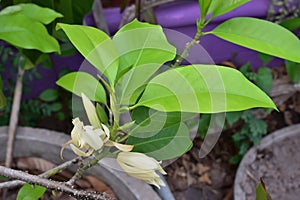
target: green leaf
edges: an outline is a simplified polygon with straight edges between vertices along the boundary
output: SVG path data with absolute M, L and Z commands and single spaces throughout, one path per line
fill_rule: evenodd
M 212 11 L 212 16 L 213 18 L 224 14 L 230 12 L 230 11 L 235 9 L 240 6 L 250 1 L 251 0 L 225 0 L 227 1 L 221 0 L 213 0 L 209 9 L 208 13 L 211 13 Z
M 226 113 L 226 117 L 227 123 L 231 126 L 240 119 L 243 113 L 243 112 L 238 111 L 236 112 L 228 112 Z
M 263 120 L 256 118 L 253 116 L 253 118 L 248 122 L 249 124 L 249 128 L 251 132 L 251 134 L 255 137 L 261 135 L 263 135 L 267 133 L 267 125 Z
M 58 120 L 62 121 L 66 119 L 66 117 L 64 113 L 63 112 L 59 112 L 55 114 L 57 115 L 56 116 Z
M 126 105 L 134 103 L 142 92 L 145 85 L 153 75 L 164 63 L 173 59 L 176 54 L 176 50 L 167 40 L 162 30 L 161 26 L 144 23 L 135 20 L 119 30 L 114 37 L 113 40 L 116 46 L 120 56 L 120 66 L 118 72 L 118 78 L 120 78 L 116 86 L 116 91 L 118 98 L 121 103 Z
M 205 113 L 215 113 L 229 111 L 236 111 L 243 110 L 255 107 L 264 107 L 276 109 L 276 106 L 268 96 L 256 86 L 245 78 L 240 72 L 234 69 L 226 67 L 211 65 L 193 65 L 169 70 L 160 74 L 151 80 L 147 86 L 140 100 L 133 108 L 139 106 L 144 106 L 166 112 L 170 112 L 177 111 L 182 112 Z
M 63 108 L 63 105 L 62 104 L 57 102 L 58 103 L 53 103 L 51 106 L 51 111 L 53 112 L 57 112 Z
M 272 71 L 267 67 L 260 67 L 256 75 L 256 85 L 264 91 L 264 92 L 269 93 L 271 91 L 272 87 L 273 80 Z
M 189 136 L 189 132 L 187 126 L 182 122 L 193 120 L 195 117 L 195 115 L 190 113 L 182 113 L 178 112 L 166 113 L 155 110 L 145 107 L 139 107 L 134 109 L 131 116 L 135 124 L 130 127 L 132 127 L 128 133 L 130 136 L 127 141 L 128 144 L 134 144 L 134 151 L 143 152 L 150 156 L 152 156 L 159 160 L 170 159 L 181 155 L 187 151 L 191 146 L 191 142 Z
M 85 72 L 72 72 L 60 78 L 56 83 L 56 84 L 73 93 L 81 97 L 81 93 L 84 93 L 90 100 L 95 101 L 101 102 L 105 104 L 106 104 L 106 93 L 102 85 L 91 75 Z
M 35 185 L 33 186 L 27 183 L 21 187 L 21 188 L 18 193 L 17 200 L 37 200 L 41 197 L 42 197 L 45 192 L 46 192 L 46 188 L 38 185 Z
M 189 130 L 184 123 L 179 123 L 174 125 L 173 125 L 156 132 L 149 133 L 149 137 L 145 136 L 136 137 L 130 136 L 127 141 L 127 144 L 133 144 L 134 146 L 133 151 L 141 152 L 146 154 L 149 156 L 153 157 L 158 160 L 166 160 L 181 156 L 190 149 L 192 145 L 192 141 L 190 139 L 189 134 Z
M 259 52 L 258 54 L 259 58 L 263 63 L 265 65 L 267 65 L 274 57 L 270 55 L 262 53 Z
M 3 84 L 2 83 L 2 79 L 0 75 L 0 108 L 3 108 L 6 104 L 6 97 L 4 95 L 2 91 Z
M 294 31 L 300 28 L 300 18 L 294 18 L 290 19 L 287 19 L 281 23 L 279 24 L 282 26 L 286 28 L 291 31 Z
M 39 96 L 40 99 L 47 102 L 52 102 L 58 99 L 59 93 L 58 95 L 58 90 L 56 89 L 51 88 L 53 89 L 48 89 L 43 91 Z
M 58 0 L 60 1 L 55 1 L 54 7 L 55 9 L 56 10 L 64 15 L 64 18 L 62 18 L 61 22 L 67 23 L 78 24 L 82 24 L 83 22 L 84 16 L 90 12 L 91 12 L 92 7 L 94 0 L 83 0 L 85 1 L 79 0 Z M 40 0 L 38 1 L 42 2 L 45 0 Z
M 261 182 L 257 185 L 256 190 L 256 200 L 272 200 L 271 196 L 268 193 L 265 187 L 265 184 L 262 179 Z
M 102 123 L 107 124 L 108 122 L 108 118 L 107 114 L 101 105 L 97 104 L 96 107 L 97 116 L 98 116 L 101 122 Z
M 198 0 L 198 3 L 200 8 L 201 20 L 204 21 L 206 16 L 208 13 L 211 3 L 213 3 L 213 1 L 211 0 Z
M 295 83 L 299 83 L 300 79 L 300 63 L 298 63 L 286 60 L 285 63 L 286 68 L 288 73 L 288 75 L 293 82 Z
M 201 114 L 200 117 L 198 129 L 198 131 L 200 135 L 201 139 L 204 139 L 208 131 L 211 119 L 211 115 L 209 114 Z
M 89 12 L 90 12 L 93 4 L 94 0 L 84 0 L 86 1 L 78 0 L 54 0 L 56 1 L 50 0 L 47 1 L 43 0 L 4 0 L 0 1 L 3 6 L 3 8 L 9 5 L 15 4 L 28 3 L 33 3 L 42 7 L 47 7 L 56 11 L 62 14 L 64 16 L 58 21 L 71 24 L 82 24 L 84 16 Z
M 135 121 L 137 125 L 132 128 L 130 132 L 130 135 L 136 136 L 140 136 L 145 134 L 149 137 L 149 133 L 162 130 L 164 128 L 166 128 L 187 120 L 192 119 L 195 115 L 190 113 L 172 112 L 167 113 L 151 109 L 147 107 L 139 107 L 135 109 L 134 109 L 132 113 L 132 121 Z
M 148 64 L 150 65 L 144 65 L 137 67 L 134 68 L 129 71 L 124 75 L 121 78 L 116 85 L 115 89 L 118 102 L 123 105 L 131 105 L 135 103 L 140 95 L 143 91 L 144 90 L 146 85 L 149 81 L 151 77 L 157 70 L 160 66 L 158 65 L 154 66 L 150 66 L 153 64 Z
M 66 34 L 72 43 L 81 54 L 102 73 L 105 74 L 112 86 L 114 84 L 118 69 L 119 61 L 118 57 L 119 57 L 113 42 L 107 34 L 100 30 L 92 27 L 79 25 L 71 25 L 59 23 L 57 25 L 57 29 L 62 29 Z
M 18 13 L 9 13 L 7 14 L 0 14 L 0 40 L 4 40 L 9 43 L 15 46 L 26 49 L 36 49 L 45 53 L 55 52 L 59 52 L 60 50 L 58 42 L 54 38 L 48 34 L 47 30 L 44 25 L 39 22 L 34 21 L 25 15 Z
M 44 8 L 32 3 L 28 3 L 26 4 L 20 4 L 13 6 L 6 7 L 6 8 L 1 11 L 1 15 L 6 14 L 11 14 L 16 13 L 25 15 L 31 19 L 31 20 L 39 22 L 44 24 L 48 24 L 53 21 L 57 18 L 60 18 L 64 16 L 53 10 L 48 8 Z
M 113 38 L 113 40 L 120 56 L 120 67 L 118 71 L 118 78 L 122 76 L 126 72 L 135 67 L 145 65 L 149 65 L 145 67 L 157 69 L 159 67 L 164 63 L 171 60 L 175 57 L 176 53 L 176 48 L 170 45 L 165 36 L 161 26 L 152 24 L 139 22 L 138 20 L 135 20 L 120 29 Z
M 300 54 L 297 52 L 300 52 L 300 42 L 298 38 L 291 32 L 279 25 L 274 23 L 259 19 L 244 17 L 239 17 L 228 20 L 223 23 L 215 28 L 211 33 L 225 40 L 257 51 L 281 58 L 289 60 L 296 62 L 300 62 Z

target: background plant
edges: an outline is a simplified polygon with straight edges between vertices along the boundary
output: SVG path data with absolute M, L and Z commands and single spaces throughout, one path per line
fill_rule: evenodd
M 62 120 L 66 118 L 65 113 L 70 113 L 71 116 L 70 105 L 70 100 L 71 95 L 58 89 L 49 89 L 41 93 L 39 99 L 22 99 L 20 106 L 20 124 L 24 126 L 36 126 L 37 122 L 41 119 L 45 117 L 49 117 L 55 115 L 57 119 Z M 3 90 L 7 100 L 7 106 L 0 109 L 0 125 L 3 126 L 8 125 L 12 106 L 12 100 L 15 87 L 16 79 L 15 75 L 17 72 L 18 66 L 18 62 L 21 56 L 20 52 L 17 52 L 9 46 L 4 46 L 0 46 L 0 70 L 1 74 L 6 74 L 3 80 L 4 85 Z M 23 81 L 24 89 L 24 94 L 27 94 L 31 89 L 28 85 L 34 78 L 39 80 L 43 78 L 41 74 L 37 70 L 37 68 L 33 68 L 29 70 L 28 69 Z M 48 68 L 52 66 L 48 64 L 48 60 L 44 60 L 46 61 L 39 64 L 39 67 Z M 59 76 L 61 76 L 68 72 L 68 70 L 63 70 Z M 63 110 L 63 107 L 68 108 L 68 109 Z

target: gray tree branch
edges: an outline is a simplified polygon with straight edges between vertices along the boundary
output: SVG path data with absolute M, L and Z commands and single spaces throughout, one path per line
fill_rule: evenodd
M 31 184 L 35 184 L 46 187 L 48 189 L 57 191 L 61 191 L 72 196 L 76 198 L 80 198 L 90 200 L 88 199 L 95 200 L 112 200 L 114 199 L 105 193 L 97 193 L 74 189 L 73 188 L 68 186 L 64 183 L 56 181 L 50 180 L 34 175 L 29 174 L 25 172 L 8 168 L 3 166 L 0 166 L 0 175 L 8 177 L 13 179 L 17 179 Z

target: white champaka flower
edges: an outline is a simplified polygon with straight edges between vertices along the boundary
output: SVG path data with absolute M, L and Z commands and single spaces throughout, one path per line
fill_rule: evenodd
M 152 184 L 159 188 L 161 187 L 159 186 L 165 186 L 165 184 L 164 183 L 156 172 L 156 170 L 160 172 L 161 174 L 165 175 L 166 173 L 160 165 L 160 162 L 157 161 L 153 158 L 146 155 L 142 153 L 134 152 L 120 152 L 117 157 L 117 161 L 123 170 L 129 175 L 136 178 L 144 181 L 149 184 Z
M 98 150 L 102 148 L 107 137 L 103 135 L 105 135 L 105 131 L 99 128 L 95 128 L 92 126 L 84 126 L 82 122 L 78 119 L 80 118 L 74 118 L 72 122 L 74 126 L 74 127 L 71 133 L 71 137 L 72 139 L 66 143 L 63 147 L 61 151 L 61 156 L 62 158 L 62 153 L 66 146 L 69 145 L 75 154 L 86 157 L 91 155 L 95 150 Z
M 104 146 L 114 146 L 118 149 L 122 151 L 130 151 L 133 149 L 133 145 L 127 145 L 118 143 L 110 140 L 110 130 L 106 125 L 102 124 L 98 117 L 94 104 L 90 101 L 86 95 L 82 93 L 82 98 L 83 104 L 89 120 L 90 124 L 85 126 L 79 118 L 75 118 L 72 122 L 74 126 L 71 132 L 71 140 L 67 141 L 64 145 L 61 150 L 61 156 L 62 158 L 62 153 L 65 148 L 69 145 L 75 154 L 86 157 L 91 155 L 95 151 L 99 150 Z

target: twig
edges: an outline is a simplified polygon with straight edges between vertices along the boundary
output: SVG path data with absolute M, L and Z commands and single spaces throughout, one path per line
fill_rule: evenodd
M 119 25 L 119 29 L 125 25 L 126 24 L 133 20 L 135 18 L 135 14 L 136 8 L 135 4 L 130 5 L 132 6 L 127 7 L 127 9 L 126 9 L 124 14 L 123 15 L 122 19 Z
M 113 198 L 109 196 L 105 193 L 101 193 L 97 194 L 93 192 L 89 192 L 81 190 L 74 189 L 60 182 L 46 179 L 38 176 L 29 174 L 25 172 L 8 168 L 3 166 L 0 166 L 0 174 L 7 177 L 24 181 L 31 184 L 37 184 L 51 190 L 61 191 L 74 197 L 87 199 L 104 200 L 112 200 Z
M 96 27 L 102 30 L 108 34 L 109 36 L 110 34 L 109 29 L 104 15 L 103 8 L 101 0 L 95 0 L 93 5 L 92 10 L 93 17 L 95 21 Z
M 160 6 L 160 5 L 172 2 L 174 2 L 177 0 L 157 0 L 159 1 L 154 1 L 149 3 L 144 1 L 145 3 L 145 4 L 141 10 L 141 12 L 143 12 L 147 11 L 147 10 L 152 8 L 155 7 Z
M 71 179 L 68 179 L 70 180 L 65 183 L 70 186 L 74 185 L 75 181 L 78 179 L 76 175 L 78 173 L 78 169 L 79 170 L 83 167 L 83 163 L 82 160 L 78 163 L 78 167 L 76 172 Z
M 18 119 L 20 107 L 21 100 L 22 94 L 23 80 L 24 70 L 19 65 L 17 77 L 15 90 L 14 93 L 12 108 L 11 112 L 9 125 L 8 132 L 8 138 L 6 151 L 6 155 L 5 166 L 7 167 L 11 167 L 12 162 L 13 158 L 14 140 L 15 140 L 16 131 L 18 123 Z
M 84 172 L 85 171 L 90 168 L 98 164 L 99 161 L 106 156 L 110 149 L 110 147 L 104 147 L 102 151 L 100 152 L 96 151 L 94 154 L 94 158 L 93 158 L 79 168 L 78 169 L 74 176 L 67 182 L 66 181 L 66 185 L 68 185 L 72 186 L 77 179 L 81 178 Z
M 58 173 L 72 165 L 78 162 L 82 159 L 81 157 L 77 157 L 73 159 L 61 164 L 61 165 L 56 166 L 56 167 L 49 170 L 39 175 L 38 176 L 42 178 L 48 178 Z M 26 182 L 18 180 L 14 180 L 12 181 L 8 181 L 0 183 L 0 189 L 5 188 L 11 188 L 20 186 L 25 184 Z

